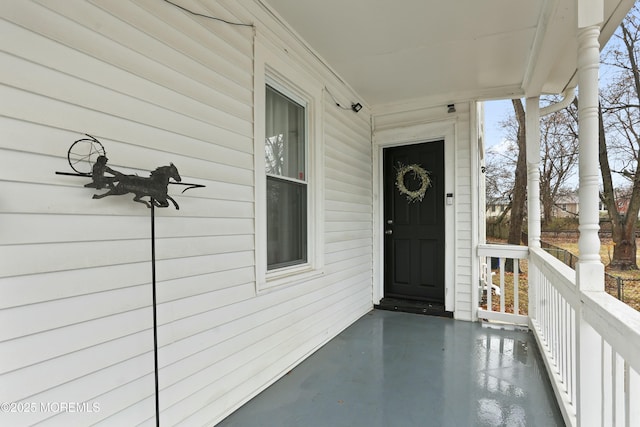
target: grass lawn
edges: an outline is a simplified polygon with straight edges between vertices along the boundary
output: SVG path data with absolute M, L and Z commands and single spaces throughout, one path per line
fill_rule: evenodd
M 611 276 L 615 276 L 616 278 L 606 277 L 606 291 L 617 298 L 618 296 L 618 284 L 617 277 L 621 277 L 622 291 L 622 300 L 629 305 L 640 312 L 640 270 L 622 271 L 609 271 L 605 269 Z M 572 239 L 564 237 L 563 238 L 557 237 L 552 238 L 544 236 L 543 240 L 549 243 L 564 249 L 575 255 L 579 254 L 578 247 L 577 237 Z M 613 254 L 613 243 L 611 238 L 601 238 L 601 243 L 600 252 L 601 260 L 606 267 L 608 265 Z M 636 262 L 640 267 L 640 252 L 636 254 Z M 640 248 L 640 239 L 637 242 Z
M 577 237 L 575 238 L 561 237 L 548 237 L 544 236 L 543 240 L 549 243 L 564 249 L 575 255 L 579 254 Z M 600 254 L 601 260 L 606 267 L 609 264 L 613 255 L 613 243 L 611 238 L 601 238 Z M 640 270 L 636 270 L 634 271 L 628 271 L 622 272 L 618 271 L 609 273 L 626 278 L 640 279 Z M 640 251 L 636 256 L 636 261 L 640 266 Z M 640 246 L 640 241 L 638 243 Z

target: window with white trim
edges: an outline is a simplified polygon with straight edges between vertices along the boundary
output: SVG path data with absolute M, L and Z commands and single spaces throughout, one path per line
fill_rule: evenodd
M 324 95 L 322 83 L 299 67 L 289 58 L 258 37 L 255 48 L 254 99 L 255 205 L 255 258 L 256 292 L 260 293 L 305 282 L 324 275 L 324 186 L 323 115 Z
M 267 269 L 271 270 L 308 263 L 308 227 L 307 208 L 308 204 L 307 159 L 307 127 L 306 106 L 266 84 L 265 109 L 265 155 L 267 230 Z

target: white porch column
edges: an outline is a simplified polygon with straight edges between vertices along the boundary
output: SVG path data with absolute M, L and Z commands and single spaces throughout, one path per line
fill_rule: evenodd
M 540 176 L 539 172 L 540 154 L 540 118 L 539 97 L 531 97 L 526 99 L 526 137 L 527 159 L 527 192 L 528 214 L 528 247 L 540 247 L 541 233 Z
M 599 45 L 600 24 L 603 19 L 603 0 L 577 0 L 578 24 L 578 74 L 579 96 L 579 225 L 580 235 L 578 244 L 579 250 L 579 259 L 576 269 L 576 278 L 579 291 L 604 291 L 604 267 L 599 256 L 600 242 L 598 234 L 599 226 L 599 210 L 598 109 Z M 576 310 L 577 344 L 577 426 L 587 426 L 600 425 L 602 418 L 601 404 L 603 383 L 602 378 L 602 357 L 601 340 L 598 334 L 585 319 L 581 307 Z
M 539 248 L 541 237 L 541 214 L 540 191 L 540 174 L 539 170 L 540 156 L 540 116 L 539 97 L 531 97 L 526 99 L 526 128 L 527 172 L 528 246 Z M 535 269 L 528 269 L 528 282 L 530 285 L 528 288 L 528 314 L 531 319 L 537 318 L 536 302 L 536 287 L 531 285 L 538 282 L 535 276 Z
M 579 259 L 576 269 L 578 286 L 582 290 L 604 291 L 604 267 L 600 259 L 600 240 L 598 235 L 599 225 L 599 181 L 598 136 L 599 132 L 598 115 L 599 45 L 598 38 L 600 33 L 599 20 L 590 25 L 578 28 L 578 73 L 579 95 L 579 225 L 580 235 L 578 244 L 579 250 Z M 602 11 L 602 0 L 578 0 L 579 7 L 589 7 L 591 12 L 599 8 L 593 3 L 599 3 Z

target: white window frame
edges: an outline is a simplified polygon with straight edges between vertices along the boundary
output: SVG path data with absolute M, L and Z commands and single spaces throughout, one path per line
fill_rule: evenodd
M 289 100 L 300 106 L 304 109 L 303 127 L 304 133 L 303 143 L 304 161 L 303 170 L 304 175 L 303 179 L 294 178 L 285 174 L 274 174 L 266 173 L 267 177 L 267 182 L 270 177 L 289 183 L 295 183 L 304 185 L 307 204 L 305 211 L 306 218 L 305 222 L 307 225 L 305 232 L 305 238 L 306 246 L 305 255 L 306 261 L 302 262 L 297 260 L 292 262 L 289 266 L 284 267 L 270 268 L 267 264 L 267 276 L 273 271 L 296 267 L 306 264 L 309 260 L 309 230 L 308 223 L 309 213 L 308 211 L 309 205 L 308 201 L 309 197 L 309 181 L 310 177 L 308 173 L 309 169 L 309 157 L 310 139 L 308 130 L 309 122 L 309 101 L 295 93 L 267 74 L 265 88 L 269 87 Z M 261 140 L 265 141 L 264 136 Z
M 324 274 L 324 251 L 323 160 L 323 134 L 322 130 L 323 88 L 322 84 L 303 70 L 296 67 L 291 58 L 282 51 L 271 49 L 258 36 L 256 43 L 254 82 L 254 155 L 255 177 L 255 246 L 256 292 L 261 293 L 303 282 Z M 307 262 L 271 270 L 267 268 L 267 211 L 266 192 L 267 176 L 265 168 L 266 102 L 266 89 L 268 85 L 305 107 L 306 147 L 307 215 Z

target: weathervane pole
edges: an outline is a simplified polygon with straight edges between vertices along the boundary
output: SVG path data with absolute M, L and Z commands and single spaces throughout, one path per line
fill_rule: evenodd
M 188 183 L 183 183 L 175 165 L 157 167 L 148 177 L 141 177 L 137 175 L 128 175 L 112 169 L 107 164 L 106 152 L 100 141 L 86 133 L 87 138 L 76 140 L 70 147 L 67 153 L 67 158 L 69 165 L 74 172 L 54 172 L 60 175 L 76 176 L 93 179 L 85 187 L 108 190 L 102 194 L 93 194 L 93 199 L 99 199 L 109 196 L 123 195 L 130 193 L 135 194 L 134 201 L 145 204 L 151 209 L 151 245 L 153 318 L 154 361 L 155 397 L 155 409 L 156 427 L 160 426 L 159 382 L 157 323 L 155 232 L 155 207 L 168 208 L 170 201 L 177 211 L 180 205 L 167 193 L 168 184 L 173 184 L 186 186 L 182 193 L 189 189 L 206 187 L 202 184 Z M 150 203 L 142 199 L 146 196 L 150 197 Z
M 154 353 L 154 365 L 155 387 L 155 399 L 156 421 L 156 426 L 159 427 L 160 423 L 159 418 L 160 409 L 159 408 L 159 391 L 158 368 L 158 355 L 157 332 L 157 320 L 156 297 L 156 284 L 155 251 L 155 216 L 154 199 L 151 197 L 151 235 L 152 269 L 152 286 L 153 320 Z

